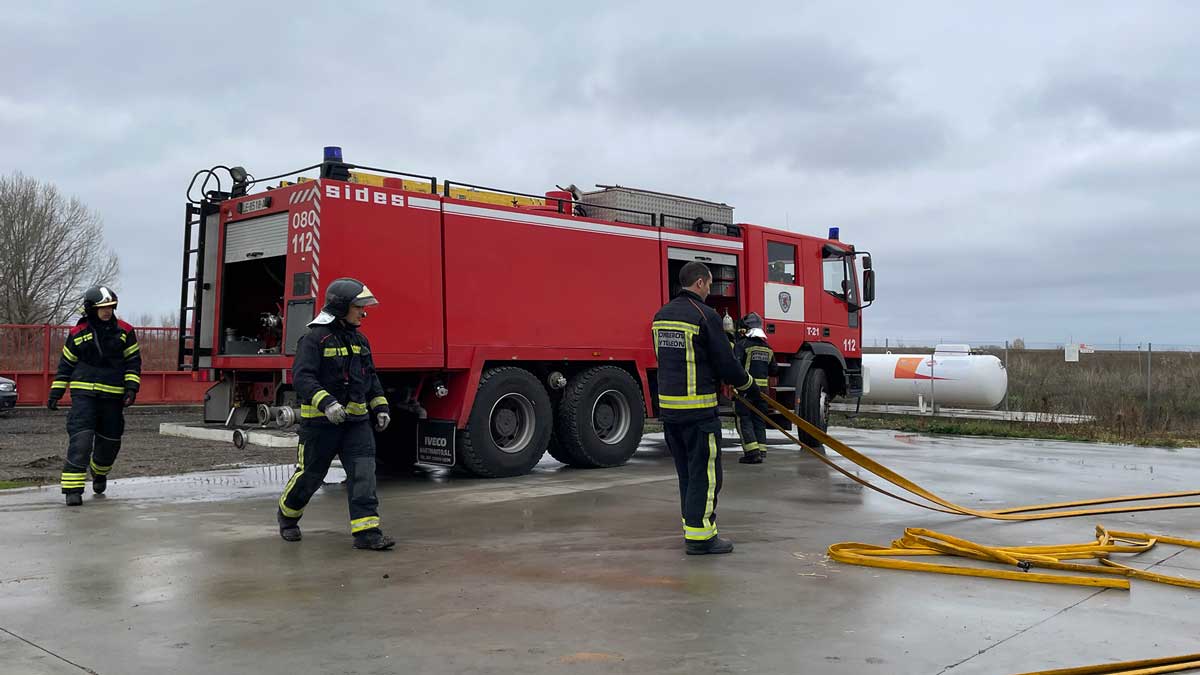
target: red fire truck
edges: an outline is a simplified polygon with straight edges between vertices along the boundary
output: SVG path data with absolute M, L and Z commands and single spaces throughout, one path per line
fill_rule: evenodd
M 194 176 L 186 212 L 179 365 L 214 383 L 205 397 L 205 422 L 286 427 L 299 418 L 290 369 L 297 341 L 322 305 L 323 285 L 343 275 L 361 279 L 381 301 L 364 325 L 396 421 L 378 440 L 380 463 L 457 466 L 479 476 L 511 476 L 529 472 L 547 451 L 567 465 L 605 468 L 625 463 L 638 447 L 645 419 L 656 415 L 656 359 L 649 328 L 653 314 L 678 291 L 677 272 L 687 261 L 703 261 L 714 271 L 714 290 L 707 303 L 732 319 L 757 311 L 783 368 L 772 390 L 776 397 L 824 429 L 830 399 L 862 392 L 860 309 L 874 299 L 874 277 L 869 255 L 839 240 L 835 227 L 826 238 L 732 222 L 732 209 L 721 204 L 614 186 L 590 193 L 561 188 L 535 195 L 350 164 L 331 146 L 321 164 L 258 180 L 239 167 L 207 169 Z M 257 185 L 318 171 L 320 176 L 257 191 Z M 201 176 L 198 199 L 191 194 Z

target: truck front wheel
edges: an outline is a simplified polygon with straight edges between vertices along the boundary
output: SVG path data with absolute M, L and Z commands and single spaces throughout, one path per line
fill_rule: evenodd
M 484 477 L 506 477 L 526 474 L 538 463 L 545 452 L 552 432 L 553 415 L 549 396 L 537 378 L 527 371 L 516 367 L 500 367 L 485 371 L 481 378 L 467 427 L 459 432 L 458 448 L 461 465 L 472 473 Z
M 824 369 L 813 366 L 806 375 L 797 403 L 797 414 L 806 421 L 823 431 L 827 431 L 829 411 L 832 398 L 828 376 Z M 802 431 L 798 431 L 798 438 L 814 449 L 819 449 L 823 447 L 821 442 Z

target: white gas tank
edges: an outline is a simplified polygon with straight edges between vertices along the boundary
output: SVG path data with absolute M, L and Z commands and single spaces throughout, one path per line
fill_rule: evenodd
M 914 405 L 922 398 L 926 404 L 934 403 L 939 406 L 987 409 L 996 407 L 1003 401 L 1007 388 L 1007 374 L 1004 365 L 997 357 L 989 355 L 971 355 L 969 345 L 938 345 L 933 355 L 911 354 L 863 354 L 863 364 L 868 380 L 862 402 L 876 404 L 884 403 Z

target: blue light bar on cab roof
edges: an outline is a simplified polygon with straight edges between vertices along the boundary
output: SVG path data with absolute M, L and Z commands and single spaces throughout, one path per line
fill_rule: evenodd
M 839 240 L 840 228 L 838 227 L 829 227 L 829 234 L 828 238 L 831 240 L 837 241 Z
M 342 150 L 340 146 L 324 146 L 324 161 L 334 161 L 341 162 L 343 157 L 342 154 Z

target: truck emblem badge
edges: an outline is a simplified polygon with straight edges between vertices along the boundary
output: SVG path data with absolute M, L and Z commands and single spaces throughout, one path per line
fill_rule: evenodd
M 790 293 L 785 291 L 781 291 L 778 297 L 779 305 L 782 311 L 785 313 L 789 312 L 792 299 Z

